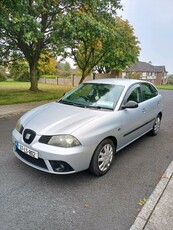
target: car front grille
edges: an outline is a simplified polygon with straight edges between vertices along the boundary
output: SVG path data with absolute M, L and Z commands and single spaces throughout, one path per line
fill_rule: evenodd
M 36 135 L 36 132 L 32 130 L 28 129 L 25 129 L 23 135 L 23 141 L 24 139 L 25 143 L 30 144 L 34 139 Z
M 51 138 L 53 136 L 48 136 L 44 135 L 40 137 L 39 142 L 42 143 L 47 144 Z
M 49 170 L 48 169 L 46 165 L 44 160 L 40 158 L 36 159 L 24 153 L 17 148 L 16 147 L 16 151 L 19 156 L 26 161 L 32 164 L 33 165 L 37 166 L 41 168 Z

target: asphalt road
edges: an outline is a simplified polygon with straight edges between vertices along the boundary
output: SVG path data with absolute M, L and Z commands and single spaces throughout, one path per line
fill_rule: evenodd
M 9 117 L 5 119 L 0 119 L 0 229 L 3 230 L 41 230 L 128 230 L 134 221 L 137 212 L 140 207 L 139 202 L 141 199 L 148 198 L 154 189 L 162 174 L 173 159 L 173 149 L 172 145 L 173 137 L 173 91 L 161 91 L 164 101 L 164 113 L 160 133 L 155 137 L 145 136 L 132 144 L 117 154 L 110 172 L 101 178 L 97 178 L 86 172 L 82 172 L 77 174 L 60 176 L 41 172 L 30 167 L 19 161 L 12 152 L 11 133 L 14 127 L 18 117 Z

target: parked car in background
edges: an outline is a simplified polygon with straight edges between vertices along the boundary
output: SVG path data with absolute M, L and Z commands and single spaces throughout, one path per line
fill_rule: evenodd
M 98 176 L 104 175 L 111 167 L 115 153 L 145 134 L 157 135 L 159 130 L 162 117 L 162 97 L 157 90 L 154 85 L 146 81 L 125 79 L 101 79 L 86 82 L 81 84 L 71 91 L 67 93 L 58 101 L 46 104 L 33 109 L 22 116 L 17 123 L 15 128 L 12 134 L 14 154 L 23 162 L 37 169 L 47 172 L 57 174 L 66 174 L 73 173 L 88 169 L 89 171 Z

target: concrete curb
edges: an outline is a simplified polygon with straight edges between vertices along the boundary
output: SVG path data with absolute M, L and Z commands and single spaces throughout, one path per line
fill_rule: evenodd
M 134 223 L 129 230 L 144 230 L 155 208 L 163 194 L 166 189 L 173 174 L 173 161 L 172 161 L 164 173 L 161 179 L 157 185 L 153 192 L 150 196 L 148 200 L 138 215 Z

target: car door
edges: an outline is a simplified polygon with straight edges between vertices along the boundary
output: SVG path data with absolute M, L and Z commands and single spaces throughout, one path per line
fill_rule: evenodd
M 127 108 L 123 109 L 122 106 L 120 108 L 118 112 L 119 113 L 120 121 L 121 125 L 120 126 L 118 138 L 118 143 L 117 150 L 118 150 L 124 147 L 139 137 L 143 135 L 146 131 L 147 130 L 143 127 L 145 126 L 146 118 L 145 108 L 143 105 L 143 99 L 140 84 L 136 84 L 129 88 L 129 89 L 123 101 L 122 105 L 124 105 L 129 101 L 134 101 L 139 104 L 137 108 Z
M 154 121 L 157 116 L 162 109 L 162 104 L 161 97 L 162 96 L 158 95 L 158 91 L 156 89 L 152 84 L 148 83 L 144 82 L 146 83 L 141 83 L 141 87 L 143 100 L 142 104 L 144 111 L 146 119 L 146 124 L 145 128 L 147 129 L 151 129 L 153 126 Z

